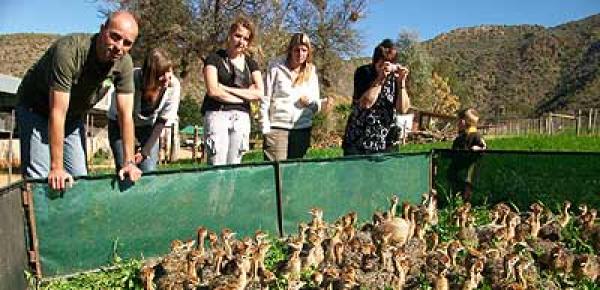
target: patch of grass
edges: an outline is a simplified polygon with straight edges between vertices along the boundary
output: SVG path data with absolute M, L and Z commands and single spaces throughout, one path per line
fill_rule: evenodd
M 538 151 L 565 151 L 588 152 L 600 152 L 600 139 L 596 136 L 577 136 L 570 134 L 546 136 L 548 135 L 532 135 L 516 137 L 496 138 L 490 138 L 486 139 L 489 149 L 494 150 L 515 150 Z M 407 144 L 400 147 L 397 150 L 402 153 L 412 153 L 429 152 L 433 149 L 447 149 L 451 148 L 451 141 L 423 144 Z M 305 159 L 321 159 L 342 157 L 343 153 L 342 149 L 338 147 L 332 147 L 330 148 L 312 148 L 308 150 Z M 209 166 L 205 163 L 194 162 L 190 159 L 183 159 L 167 164 L 160 164 L 157 170 L 171 170 L 197 168 L 204 168 Z M 254 150 L 247 153 L 243 156 L 242 163 L 246 163 L 261 162 L 265 161 L 262 150 Z M 108 174 L 113 173 L 113 169 L 109 168 L 99 168 L 90 172 L 90 175 Z M 100 160 L 95 160 L 93 164 L 101 164 Z
M 139 277 L 139 272 L 142 265 L 142 260 L 132 260 L 123 261 L 117 260 L 111 267 L 100 269 L 99 271 L 80 274 L 69 278 L 61 278 L 49 281 L 39 283 L 36 288 L 35 282 L 30 279 L 32 282 L 31 289 L 52 290 L 90 289 L 143 289 L 142 283 Z
M 497 138 L 488 140 L 487 142 L 490 149 L 499 150 L 518 150 L 541 151 L 566 151 L 589 152 L 596 152 L 600 151 L 600 138 L 597 136 L 577 136 L 573 134 L 563 134 L 559 135 L 554 135 L 550 136 L 546 135 L 531 135 L 519 137 L 503 138 Z
M 600 138 L 597 136 L 577 136 L 573 134 L 562 134 L 558 135 L 532 135 L 512 137 L 505 137 L 489 138 L 484 136 L 489 149 L 494 150 L 514 150 L 537 151 L 565 151 L 588 152 L 596 152 L 600 151 Z M 423 144 L 407 144 L 399 148 L 399 152 L 428 152 L 433 149 L 450 149 L 453 142 L 449 141 L 441 142 Z

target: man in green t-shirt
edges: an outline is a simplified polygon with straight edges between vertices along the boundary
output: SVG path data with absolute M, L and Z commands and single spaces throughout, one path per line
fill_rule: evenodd
M 133 64 L 129 52 L 138 34 L 138 26 L 133 15 L 124 11 L 119 11 L 112 14 L 102 26 L 99 33 L 93 35 L 83 34 L 67 35 L 57 40 L 28 72 L 23 79 L 18 90 L 19 103 L 17 107 L 17 113 L 20 136 L 22 173 L 25 178 L 48 178 L 48 183 L 51 188 L 58 190 L 64 189 L 73 176 L 87 175 L 85 152 L 85 130 L 83 124 L 83 118 L 88 110 L 94 106 L 113 84 L 116 90 L 117 109 L 120 115 L 119 124 L 123 138 L 124 164 L 118 174 L 122 181 L 126 176 L 133 182 L 140 178 L 141 172 L 133 162 L 134 152 L 134 129 L 132 116 L 134 87 L 133 80 Z

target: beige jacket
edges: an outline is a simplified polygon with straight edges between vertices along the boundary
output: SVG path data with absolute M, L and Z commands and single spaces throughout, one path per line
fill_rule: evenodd
M 318 79 L 314 65 L 312 67 L 312 72 L 309 80 L 299 85 L 292 86 L 293 81 L 291 72 L 285 63 L 285 59 L 279 59 L 270 65 L 266 74 L 265 83 L 265 95 L 261 101 L 260 107 L 261 117 L 260 122 L 263 135 L 269 132 L 271 127 L 277 127 L 287 129 L 302 129 L 311 127 L 314 114 L 320 110 L 321 106 Z M 298 101 L 301 96 L 306 96 L 310 101 L 309 107 L 301 107 Z

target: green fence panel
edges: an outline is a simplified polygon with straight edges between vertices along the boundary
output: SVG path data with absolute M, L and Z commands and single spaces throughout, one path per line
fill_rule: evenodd
M 488 151 L 480 153 L 443 150 L 436 150 L 434 156 L 434 163 L 437 167 L 433 185 L 442 193 L 449 194 L 461 190 L 460 182 L 466 178 L 470 163 L 472 165 L 472 180 L 474 191 L 472 202 L 476 204 L 482 204 L 486 202 L 492 204 L 502 201 L 510 201 L 522 208 L 538 200 L 553 208 L 565 200 L 569 200 L 575 204 L 584 203 L 596 208 L 600 208 L 600 153 L 542 152 L 496 151 Z
M 23 202 L 21 192 L 22 182 L 17 184 L 0 189 L 0 290 L 26 289 L 27 285 L 24 274 L 24 270 L 28 270 L 25 232 Z
M 310 161 L 284 162 L 280 164 L 282 180 L 282 196 L 281 194 L 283 227 L 286 234 L 296 232 L 298 222 L 310 220 L 309 209 L 313 207 L 323 208 L 325 220 L 331 221 L 350 211 L 356 211 L 360 220 L 370 219 L 375 209 L 387 209 L 391 195 L 396 194 L 403 200 L 415 203 L 420 202 L 421 194 L 428 191 L 430 187 L 430 154 L 392 154 Z
M 131 188 L 121 192 L 110 177 L 79 179 L 73 187 L 61 195 L 48 190 L 46 185 L 39 183 L 33 186 L 35 212 L 43 276 L 50 276 L 66 274 L 97 268 L 110 262 L 115 244 L 119 256 L 123 258 L 159 256 L 169 251 L 170 242 L 175 239 L 185 240 L 194 238 L 197 227 L 202 225 L 211 230 L 220 230 L 227 226 L 242 236 L 251 234 L 258 228 L 277 235 L 277 209 L 273 165 L 252 165 L 223 168 L 215 168 L 199 171 L 160 173 L 144 176 Z

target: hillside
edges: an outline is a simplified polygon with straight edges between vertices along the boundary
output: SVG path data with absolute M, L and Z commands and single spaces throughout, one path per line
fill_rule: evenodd
M 50 34 L 43 34 L 26 33 L 20 34 L 0 35 L 0 73 L 14 76 L 22 78 L 31 65 L 32 65 L 59 36 Z
M 485 114 L 492 114 L 497 107 L 503 106 L 510 115 L 529 116 L 547 111 L 565 110 L 579 108 L 600 107 L 600 14 L 550 28 L 534 25 L 500 26 L 482 26 L 456 29 L 423 43 L 432 56 L 441 74 L 453 79 L 454 92 L 461 97 L 464 104 L 472 104 Z M 13 34 L 0 36 L 0 73 L 22 77 L 26 71 L 33 63 L 58 36 L 43 34 Z M 354 69 L 358 66 L 368 62 L 369 58 L 356 58 L 348 61 L 339 69 L 334 86 L 338 89 L 333 94 L 350 96 L 352 92 L 352 80 Z M 183 81 L 184 87 L 184 95 L 190 95 L 202 99 L 201 79 L 200 74 L 191 74 Z
M 472 100 L 475 105 L 483 112 L 490 113 L 498 106 L 504 106 L 507 112 L 519 115 L 532 115 L 546 111 L 596 107 L 600 107 L 600 14 L 551 28 L 532 25 L 506 26 L 484 26 L 457 29 L 440 35 L 424 44 L 433 56 L 462 86 L 461 93 Z

